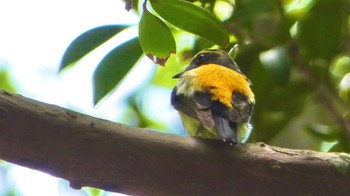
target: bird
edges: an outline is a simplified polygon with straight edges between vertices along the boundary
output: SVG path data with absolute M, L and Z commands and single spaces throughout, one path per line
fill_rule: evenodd
M 193 137 L 202 138 L 217 139 L 234 144 L 246 142 L 252 130 L 252 126 L 250 122 L 255 102 L 254 94 L 250 87 L 252 82 L 242 73 L 239 67 L 230 55 L 226 51 L 217 49 L 205 49 L 196 54 L 191 60 L 185 70 L 172 77 L 179 80 L 172 91 L 170 100 L 171 104 L 178 112 L 182 122 L 189 135 Z

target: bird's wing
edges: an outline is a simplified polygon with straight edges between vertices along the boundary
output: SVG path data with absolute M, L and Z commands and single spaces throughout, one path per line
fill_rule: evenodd
M 233 109 L 228 108 L 223 104 L 217 101 L 213 102 L 212 111 L 213 118 L 215 123 L 215 129 L 219 138 L 225 141 L 236 143 L 238 142 L 238 128 L 239 124 L 245 123 L 249 122 L 250 117 L 252 113 L 253 108 L 253 104 L 247 99 L 247 97 L 239 93 L 233 93 L 232 99 Z
M 231 101 L 234 108 L 229 113 L 229 119 L 234 122 L 239 123 L 245 123 L 249 121 L 253 111 L 253 103 L 249 101 L 247 97 L 245 95 L 238 93 L 234 93 L 232 97 L 232 101 Z
M 171 94 L 171 103 L 174 107 L 176 109 L 188 115 L 197 120 L 206 127 L 211 128 L 215 126 L 214 120 L 212 116 L 211 109 L 212 103 L 211 99 L 211 95 L 207 93 L 198 92 L 193 95 L 194 96 L 188 97 L 181 94 L 177 95 L 176 94 L 176 88 L 174 88 Z

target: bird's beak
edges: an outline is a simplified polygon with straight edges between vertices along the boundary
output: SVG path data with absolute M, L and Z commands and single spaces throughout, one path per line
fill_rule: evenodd
M 180 78 L 184 72 L 181 72 L 177 74 L 172 77 L 174 79 Z

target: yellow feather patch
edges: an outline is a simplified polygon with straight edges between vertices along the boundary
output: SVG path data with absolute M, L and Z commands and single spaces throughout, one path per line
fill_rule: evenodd
M 179 84 L 183 85 L 177 85 L 178 89 L 179 90 L 186 94 L 191 94 L 195 91 L 208 92 L 212 94 L 212 100 L 219 101 L 231 109 L 233 108 L 231 101 L 233 92 L 237 92 L 247 96 L 249 101 L 254 102 L 254 95 L 250 88 L 250 84 L 246 76 L 240 73 L 226 67 L 214 64 L 207 64 L 194 69 L 189 70 L 184 73 L 179 82 Z

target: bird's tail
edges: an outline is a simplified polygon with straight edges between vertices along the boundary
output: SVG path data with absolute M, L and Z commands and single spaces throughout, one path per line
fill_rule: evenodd
M 224 141 L 234 143 L 238 143 L 237 134 L 237 124 L 219 116 L 213 116 L 215 123 L 215 127 L 214 127 L 217 133 L 218 138 Z

